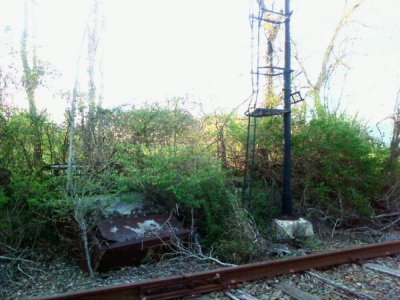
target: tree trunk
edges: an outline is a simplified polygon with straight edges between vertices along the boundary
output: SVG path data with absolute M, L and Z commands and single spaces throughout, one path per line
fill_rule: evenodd
M 80 82 L 79 78 L 81 61 L 83 42 L 84 44 L 85 34 L 83 34 L 80 49 L 78 54 L 75 75 L 74 87 L 73 88 L 71 105 L 70 114 L 70 119 L 68 137 L 68 154 L 67 173 L 67 177 L 66 190 L 69 195 L 73 195 L 73 175 L 75 159 L 74 150 L 75 121 L 76 109 L 80 87 Z
M 400 100 L 400 88 L 397 93 L 396 103 L 395 104 L 393 118 L 393 125 L 392 136 L 390 146 L 390 150 L 389 167 L 394 167 L 400 154 Z
M 266 23 L 264 27 L 265 32 L 267 40 L 266 66 L 271 67 L 274 67 L 275 44 L 276 40 L 281 27 L 280 23 L 275 24 L 273 23 Z M 279 100 L 274 89 L 274 76 L 267 76 L 266 97 L 264 106 L 270 108 L 277 108 L 275 107 L 280 104 L 278 102 Z M 272 68 L 271 69 L 267 69 L 267 73 L 274 74 L 274 69 Z M 280 19 L 276 21 L 281 21 L 281 17 Z
M 36 47 L 34 42 L 33 44 L 32 63 L 32 67 L 29 65 L 27 48 L 27 44 L 29 33 L 29 0 L 25 0 L 24 7 L 24 25 L 21 37 L 21 48 L 20 52 L 24 75 L 24 87 L 27 95 L 29 106 L 29 114 L 31 125 L 32 133 L 33 155 L 33 163 L 35 170 L 42 165 L 42 143 L 41 134 L 40 117 L 38 114 L 35 99 L 35 91 L 39 84 L 39 79 L 41 73 L 37 63 Z
M 97 93 L 96 82 L 95 78 L 96 68 L 96 58 L 98 50 L 99 41 L 99 37 L 98 33 L 99 29 L 99 22 L 100 8 L 101 0 L 92 0 L 91 13 L 91 18 L 89 27 L 88 32 L 88 54 L 87 52 L 88 62 L 87 72 L 88 74 L 88 116 L 85 133 L 85 150 L 88 156 L 89 162 L 94 163 L 93 158 L 93 152 L 96 145 L 95 133 L 96 127 Z

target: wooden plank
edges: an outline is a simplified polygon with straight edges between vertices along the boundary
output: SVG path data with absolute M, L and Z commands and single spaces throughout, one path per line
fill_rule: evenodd
M 246 300 L 260 300 L 256 298 L 252 296 L 252 295 L 245 291 L 241 290 L 237 290 L 237 291 L 239 294 L 241 299 Z
M 238 290 L 240 289 L 237 290 L 233 292 L 235 293 L 229 292 L 225 292 L 225 295 L 232 300 L 259 300 L 259 299 L 254 297 L 250 294 L 242 290 Z
M 274 287 L 278 288 L 284 293 L 293 298 L 297 300 L 318 300 L 321 299 L 317 296 L 308 293 L 303 291 L 292 285 L 291 285 L 287 282 L 280 282 L 273 285 Z
M 316 273 L 312 272 L 308 272 L 306 273 L 326 283 L 327 284 L 351 294 L 357 296 L 358 298 L 370 300 L 376 300 L 375 298 L 371 296 L 364 293 L 360 292 L 355 289 L 344 285 L 344 284 L 337 282 L 333 281 L 330 279 L 322 276 Z
M 362 266 L 372 270 L 386 274 L 399 278 L 400 278 L 400 270 L 393 269 L 382 265 L 370 263 L 367 263 Z
M 229 299 L 234 300 L 239 300 L 241 299 L 235 296 L 235 295 L 230 292 L 225 292 L 225 294 Z

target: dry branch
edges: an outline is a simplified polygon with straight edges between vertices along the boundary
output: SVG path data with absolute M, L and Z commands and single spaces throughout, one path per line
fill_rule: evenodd
M 342 53 L 341 55 L 334 57 L 335 53 L 334 52 L 337 47 L 338 41 L 340 34 L 350 21 L 353 15 L 356 10 L 365 0 L 357 0 L 348 10 L 346 6 L 340 19 L 336 26 L 334 31 L 326 48 L 324 52 L 320 70 L 317 78 L 315 82 L 312 82 L 300 57 L 298 49 L 296 44 L 293 40 L 292 43 L 294 46 L 294 57 L 300 67 L 300 68 L 308 86 L 309 86 L 310 90 L 306 95 L 307 96 L 311 94 L 318 99 L 321 90 L 327 82 L 336 69 L 341 65 L 347 67 L 344 62 L 344 58 L 347 53 Z
M 191 233 L 191 237 L 195 236 L 194 237 L 192 242 L 188 243 L 188 246 L 185 246 L 185 244 L 181 239 L 176 236 L 174 229 L 170 223 L 171 222 L 166 221 L 162 227 L 166 228 L 170 236 L 170 238 L 167 242 L 155 233 L 162 243 L 162 246 L 166 247 L 169 252 L 165 255 L 170 255 L 182 257 L 193 258 L 197 260 L 204 261 L 210 261 L 225 267 L 233 267 L 238 265 L 223 262 L 213 256 L 212 253 L 213 249 L 211 248 L 208 255 L 203 254 L 201 245 L 199 243 L 194 232 Z
M 17 257 L 10 257 L 4 256 L 0 256 L 0 260 L 18 261 L 33 263 L 34 263 L 33 261 Z

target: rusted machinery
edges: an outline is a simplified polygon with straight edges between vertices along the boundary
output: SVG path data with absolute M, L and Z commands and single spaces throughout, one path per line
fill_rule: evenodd
M 190 234 L 190 230 L 184 228 L 182 224 L 173 216 L 163 215 L 151 215 L 149 216 L 128 216 L 108 219 L 98 222 L 96 228 L 90 234 L 93 245 L 92 249 L 93 269 L 97 271 L 106 271 L 110 269 L 139 263 L 147 255 L 150 249 L 152 252 L 159 251 L 163 244 L 167 242 L 172 238 L 176 239 L 184 240 L 188 238 Z

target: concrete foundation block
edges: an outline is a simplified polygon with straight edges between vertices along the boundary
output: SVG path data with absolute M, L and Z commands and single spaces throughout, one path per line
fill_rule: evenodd
M 277 219 L 273 220 L 273 228 L 276 233 L 278 238 L 306 238 L 314 236 L 313 226 L 310 222 L 302 218 L 296 220 L 281 220 Z

